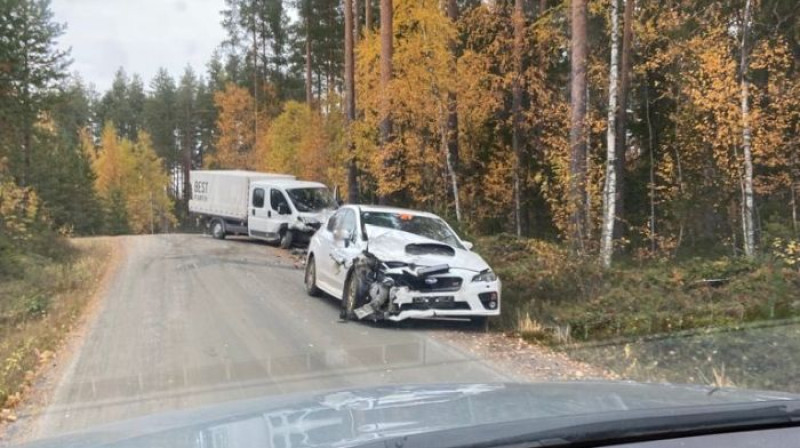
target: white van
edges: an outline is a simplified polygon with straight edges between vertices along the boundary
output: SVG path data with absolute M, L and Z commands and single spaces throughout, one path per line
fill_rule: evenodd
M 322 183 L 295 180 L 293 176 L 277 174 L 242 171 L 192 171 L 190 175 L 193 191 L 189 206 L 190 212 L 200 217 L 206 224 L 215 238 L 222 239 L 227 235 L 246 235 L 250 237 L 280 243 L 281 247 L 288 248 L 295 242 L 306 242 L 335 209 L 337 205 L 329 189 Z

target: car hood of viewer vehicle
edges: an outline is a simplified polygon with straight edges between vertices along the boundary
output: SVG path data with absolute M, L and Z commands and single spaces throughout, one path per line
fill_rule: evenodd
M 491 268 L 477 253 L 456 247 L 412 233 L 370 225 L 365 225 L 368 238 L 368 250 L 380 260 L 386 262 L 390 261 L 403 262 L 420 266 L 432 266 L 446 264 L 452 268 L 463 269 L 478 272 Z M 410 244 L 418 244 L 438 246 L 443 246 L 454 249 L 454 256 L 439 254 L 410 255 L 406 251 L 406 247 Z
M 380 387 L 270 398 L 222 404 L 214 407 L 162 414 L 114 424 L 87 433 L 75 433 L 26 445 L 32 447 L 223 447 L 256 446 L 306 447 L 385 446 L 384 443 L 411 441 L 408 437 L 435 437 L 440 430 L 444 438 L 435 444 L 451 446 L 454 442 L 446 435 L 458 430 L 459 439 L 475 441 L 484 440 L 488 430 L 502 433 L 504 426 L 514 422 L 555 431 L 567 429 L 574 419 L 590 416 L 599 420 L 644 412 L 765 401 L 798 399 L 797 395 L 694 386 L 656 385 L 614 382 L 533 383 L 531 384 L 454 384 Z

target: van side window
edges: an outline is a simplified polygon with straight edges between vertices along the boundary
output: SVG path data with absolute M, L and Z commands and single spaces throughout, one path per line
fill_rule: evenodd
M 288 202 L 285 197 L 283 193 L 279 190 L 275 189 L 271 189 L 270 195 L 271 207 L 274 211 L 279 211 L 279 207 L 283 204 L 288 211 L 289 209 Z
M 263 208 L 265 201 L 265 193 L 264 189 L 260 188 L 256 188 L 253 192 L 252 202 L 252 206 L 256 208 Z

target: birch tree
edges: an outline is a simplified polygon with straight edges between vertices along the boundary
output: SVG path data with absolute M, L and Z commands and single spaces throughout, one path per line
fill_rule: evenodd
M 743 137 L 742 141 L 744 170 L 742 182 L 742 217 L 744 248 L 745 256 L 752 257 L 755 253 L 755 234 L 753 213 L 754 213 L 753 174 L 752 149 L 752 132 L 750 120 L 749 99 L 748 60 L 748 38 L 749 28 L 752 16 L 752 0 L 746 0 L 742 29 L 741 60 L 741 109 Z
M 389 89 L 392 77 L 393 35 L 393 4 L 392 0 L 381 0 L 380 5 L 380 92 L 381 97 L 380 112 L 380 123 L 379 127 L 380 135 L 381 150 L 386 152 L 386 145 L 390 142 L 392 131 L 391 102 Z M 387 199 L 385 194 L 380 194 L 379 203 L 385 204 Z M 386 159 L 385 164 L 391 163 L 390 159 Z
M 358 191 L 355 152 L 355 147 L 352 136 L 352 125 L 356 118 L 355 101 L 355 83 L 354 72 L 355 68 L 354 51 L 354 34 L 358 32 L 354 25 L 353 0 L 345 0 L 344 10 L 345 21 L 344 25 L 345 61 L 345 103 L 346 135 L 349 158 L 347 165 L 348 189 L 348 202 L 353 203 L 358 202 Z
M 610 267 L 613 253 L 613 240 L 616 215 L 616 188 L 617 184 L 616 173 L 616 157 L 616 123 L 618 88 L 617 90 L 619 46 L 618 39 L 619 29 L 618 0 L 611 0 L 611 58 L 609 68 L 609 91 L 607 123 L 607 152 L 605 186 L 604 188 L 603 221 L 601 235 L 601 247 L 600 252 L 601 262 L 604 267 Z

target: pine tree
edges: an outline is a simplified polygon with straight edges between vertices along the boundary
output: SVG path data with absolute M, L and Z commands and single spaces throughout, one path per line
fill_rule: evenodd
M 29 183 L 33 146 L 34 128 L 39 112 L 46 107 L 57 84 L 64 77 L 68 62 L 68 54 L 56 47 L 57 38 L 63 33 L 64 26 L 54 21 L 49 0 L 7 0 L 0 3 L 0 28 L 3 34 L 0 40 L 0 59 L 3 63 L 0 69 L 0 157 L 7 156 L 12 163 L 10 168 L 23 186 Z

